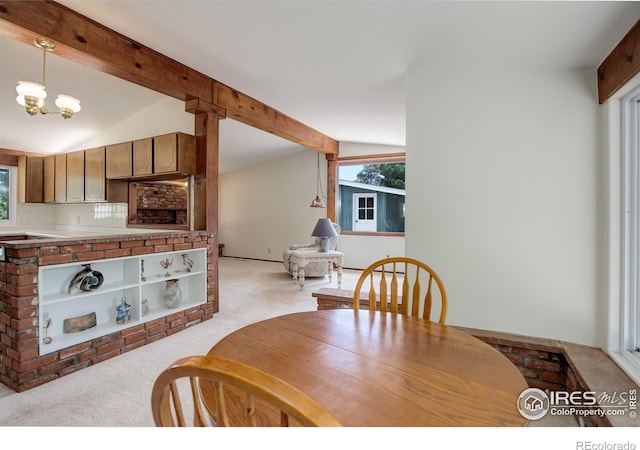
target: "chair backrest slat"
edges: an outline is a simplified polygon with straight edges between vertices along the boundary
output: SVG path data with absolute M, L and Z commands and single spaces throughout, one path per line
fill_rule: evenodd
M 208 420 L 203 408 L 202 401 L 200 397 L 200 391 L 197 379 L 191 377 L 190 382 L 192 396 L 192 400 L 194 407 L 194 426 L 204 427 L 208 425 Z
M 380 282 L 379 309 L 384 312 L 388 311 L 387 310 L 387 303 L 386 299 L 388 298 L 387 279 L 387 274 L 383 265 Z
M 354 289 L 353 306 L 357 311 L 360 307 L 360 296 L 366 282 L 369 288 L 368 296 L 369 310 L 378 310 L 385 312 L 399 313 L 431 320 L 432 310 L 437 297 L 440 301 L 440 313 L 436 321 L 445 324 L 447 309 L 447 296 L 445 288 L 439 276 L 431 267 L 416 259 L 403 257 L 392 257 L 376 261 L 363 271 Z M 422 293 L 424 285 L 427 293 Z M 390 283 L 387 279 L 387 274 L 390 278 Z M 379 279 L 376 285 L 375 279 Z
M 183 427 L 185 426 L 184 414 L 181 406 L 182 404 L 177 386 L 175 382 L 170 384 L 171 400 L 173 403 L 175 410 L 175 418 L 177 422 L 178 426 Z
M 423 318 L 429 319 L 427 318 L 429 318 L 431 314 L 432 304 L 432 285 L 433 277 L 429 276 L 428 282 L 428 286 L 426 294 L 424 299 Z
M 394 262 L 393 267 L 393 273 L 391 282 L 390 307 L 390 312 L 394 313 L 398 313 L 398 285 L 396 265 Z
M 416 272 L 413 286 L 412 287 L 412 293 L 411 298 L 412 310 L 411 315 L 414 317 L 418 317 L 420 316 L 419 312 L 420 308 L 421 289 L 420 278 L 420 268 L 418 265 L 416 268 Z M 408 271 L 405 276 L 409 276 Z
M 376 301 L 377 297 L 376 292 L 373 273 L 371 273 L 370 276 L 370 287 L 368 299 L 369 299 L 369 309 L 373 311 L 376 309 Z

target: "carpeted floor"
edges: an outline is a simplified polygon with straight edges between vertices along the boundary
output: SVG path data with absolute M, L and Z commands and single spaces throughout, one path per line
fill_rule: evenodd
M 184 331 L 25 392 L 16 393 L 0 383 L 0 425 L 40 427 L 50 426 L 73 427 L 150 427 L 154 425 L 150 409 L 151 388 L 157 375 L 171 363 L 181 357 L 194 354 L 204 354 L 221 338 L 244 325 L 263 319 L 293 312 L 315 310 L 317 305 L 311 294 L 312 290 L 329 284 L 329 279 L 308 279 L 304 291 L 300 291 L 280 263 L 222 257 L 219 266 L 220 310 L 212 319 Z M 555 418 L 531 424 L 535 426 L 576 426 L 570 419 Z M 354 287 L 360 271 L 344 270 L 343 287 L 350 290 Z M 338 286 L 334 277 L 333 286 Z
M 212 319 L 191 328 L 106 361 L 21 393 L 16 393 L 0 383 L 0 426 L 44 426 L 145 427 L 154 425 L 150 409 L 150 391 L 156 376 L 171 363 L 181 357 L 193 354 L 204 354 L 221 338 L 244 325 L 267 318 L 292 312 L 316 310 L 316 303 L 310 292 L 315 288 L 329 284 L 329 279 L 307 279 L 304 291 L 300 291 L 280 263 L 220 257 L 219 273 L 220 311 Z M 344 270 L 343 287 L 352 289 L 359 275 L 358 271 Z M 333 285 L 338 286 L 334 278 Z

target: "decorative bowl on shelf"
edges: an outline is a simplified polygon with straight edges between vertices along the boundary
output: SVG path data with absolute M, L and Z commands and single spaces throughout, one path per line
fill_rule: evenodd
M 74 295 L 81 291 L 90 291 L 98 288 L 104 283 L 104 278 L 101 272 L 91 269 L 91 264 L 85 264 L 83 269 L 73 277 L 68 287 L 68 292 L 70 295 Z

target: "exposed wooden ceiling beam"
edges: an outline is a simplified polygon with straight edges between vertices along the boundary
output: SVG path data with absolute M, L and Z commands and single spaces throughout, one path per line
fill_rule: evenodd
M 78 63 L 184 101 L 196 99 L 211 103 L 226 110 L 226 116 L 271 133 L 314 150 L 330 154 L 337 153 L 338 145 L 337 141 L 292 118 L 287 116 L 267 105 L 223 85 L 211 78 L 114 31 L 64 6 L 52 1 L 12 1 L 0 0 L 0 34 L 33 46 L 34 39 L 40 37 L 53 41 L 56 45 L 56 54 Z M 216 103 L 214 96 L 219 97 L 224 104 Z
M 322 153 L 333 154 L 338 154 L 338 142 L 276 110 L 228 86 L 216 81 L 214 85 L 214 98 L 213 103 L 225 109 L 228 117 L 268 132 Z
M 598 91 L 599 103 L 602 104 L 636 74 L 640 71 L 640 21 L 638 21 L 605 59 L 598 69 Z

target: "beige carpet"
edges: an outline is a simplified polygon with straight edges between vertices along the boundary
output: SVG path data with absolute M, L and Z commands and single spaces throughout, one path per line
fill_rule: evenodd
M 266 318 L 293 312 L 315 310 L 316 303 L 310 292 L 316 288 L 329 285 L 329 279 L 308 279 L 304 291 L 300 291 L 280 263 L 238 259 L 225 257 L 220 259 L 219 279 L 220 299 L 220 311 L 212 319 L 184 331 L 25 392 L 17 393 L 0 384 L 0 425 L 39 427 L 49 426 L 72 427 L 150 427 L 154 425 L 150 409 L 150 392 L 155 378 L 166 366 L 182 356 L 206 353 L 219 339 L 242 326 Z M 354 287 L 360 271 L 344 270 L 343 287 L 350 290 Z M 575 422 L 554 419 L 533 424 L 540 426 L 575 426 Z M 332 285 L 337 286 L 335 278 Z

